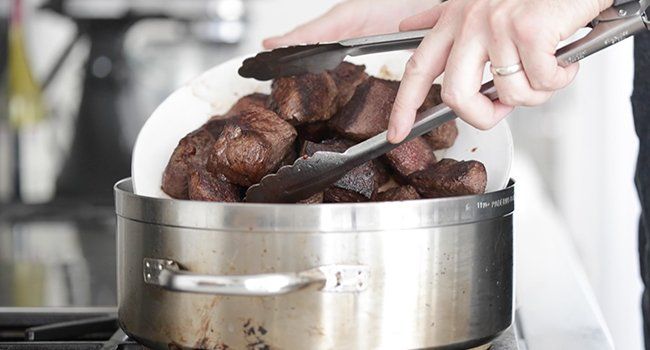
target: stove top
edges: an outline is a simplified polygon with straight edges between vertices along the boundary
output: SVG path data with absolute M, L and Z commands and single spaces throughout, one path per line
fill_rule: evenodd
M 62 308 L 58 309 L 44 308 L 0 308 L 0 350 L 11 350 L 15 349 L 28 350 L 43 350 L 47 349 L 58 350 L 116 350 L 120 349 L 127 350 L 146 349 L 130 339 L 119 329 L 115 308 Z
M 147 348 L 128 338 L 118 326 L 116 310 L 112 308 L 98 308 L 0 308 L 0 350 L 134 350 Z M 503 350 L 526 350 L 521 345 L 521 339 L 517 336 L 516 327 L 512 327 L 489 345 L 478 349 Z

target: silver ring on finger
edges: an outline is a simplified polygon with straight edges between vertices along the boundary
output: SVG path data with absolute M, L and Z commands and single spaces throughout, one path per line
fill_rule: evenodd
M 522 66 L 520 62 L 512 65 L 496 67 L 491 64 L 490 66 L 490 70 L 493 75 L 503 77 L 515 74 L 521 71 L 522 71 Z

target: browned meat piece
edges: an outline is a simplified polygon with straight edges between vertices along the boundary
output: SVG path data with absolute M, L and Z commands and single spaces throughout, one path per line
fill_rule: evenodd
M 286 165 L 292 165 L 298 157 L 297 152 L 293 146 L 293 144 L 290 150 L 287 154 L 282 160 L 280 164 L 279 168 Z
M 272 111 L 256 107 L 252 107 L 231 118 L 214 144 L 207 165 L 207 169 L 214 174 L 222 174 L 232 183 L 243 186 L 249 186 L 258 182 L 265 175 L 276 170 L 291 150 L 296 136 L 296 131 L 291 125 L 281 119 Z
M 385 184 L 391 180 L 391 174 L 390 170 L 383 162 L 378 159 L 376 159 L 372 161 L 377 172 L 377 180 L 380 186 Z
M 395 187 L 387 190 L 383 192 L 377 194 L 376 201 L 392 201 L 415 200 L 421 198 L 415 188 L 409 185 L 404 185 L 406 186 Z
M 433 149 L 430 144 L 421 137 L 418 137 L 410 141 L 399 146 L 386 154 L 385 158 L 388 165 L 395 171 L 397 176 L 403 179 L 407 177 L 414 172 L 422 170 L 436 163 L 436 158 L 433 152 Z
M 191 173 L 189 180 L 189 199 L 193 200 L 223 202 L 240 202 L 242 199 L 242 189 L 239 187 L 228 182 L 226 178 L 221 175 L 215 176 L 205 170 L 198 170 Z
M 399 82 L 370 77 L 357 88 L 352 98 L 330 121 L 329 125 L 336 131 L 347 138 L 357 141 L 364 140 L 386 130 L 388 125 L 388 121 L 397 92 L 399 86 Z
M 162 190 L 170 196 L 177 199 L 188 199 L 188 184 L 189 174 L 195 169 L 200 168 L 205 166 L 210 150 L 215 140 L 212 131 L 218 131 L 216 126 L 221 123 L 209 123 L 204 126 L 192 132 L 179 141 L 178 145 L 172 154 L 163 174 L 162 183 Z
M 342 62 L 338 67 L 330 71 L 338 89 L 338 102 L 340 107 L 344 106 L 352 97 L 357 87 L 367 79 L 368 75 L 365 71 L 365 65 L 357 65 L 347 62 Z
M 421 112 L 436 106 L 442 103 L 441 92 L 441 85 L 437 84 L 433 84 L 430 89 L 422 105 L 418 110 L 418 112 Z
M 345 151 L 356 143 L 348 140 L 338 139 L 329 139 L 318 143 L 307 141 L 303 143 L 300 154 L 310 156 L 319 151 L 323 151 L 336 152 L 340 153 Z M 380 160 L 373 160 L 373 171 L 376 172 L 376 180 L 380 185 L 390 181 L 390 176 L 388 170 Z
M 305 204 L 315 204 L 322 203 L 324 198 L 324 194 L 323 192 L 319 192 L 306 199 L 299 201 L 298 202 L 298 203 Z
M 324 202 L 360 202 L 370 200 L 377 191 L 380 185 L 387 180 L 388 177 L 384 171 L 383 174 L 377 162 L 368 162 L 356 168 L 346 174 L 329 188 L 324 191 Z M 303 145 L 301 153 L 303 155 L 310 156 L 319 151 L 343 152 L 354 143 L 346 140 L 334 139 L 324 141 L 319 144 L 307 141 Z
M 226 114 L 226 116 L 234 116 L 251 107 L 251 106 L 256 107 L 266 108 L 269 95 L 260 93 L 254 93 L 245 96 L 239 99 L 230 109 Z
M 254 93 L 245 96 L 239 99 L 225 114 L 221 115 L 215 115 L 210 118 L 210 121 L 215 120 L 220 120 L 227 119 L 238 114 L 252 106 L 266 108 L 268 101 L 269 95 L 260 93 Z
M 409 177 L 410 183 L 416 188 L 420 195 L 426 198 L 435 198 L 477 194 L 484 193 L 487 181 L 487 175 L 486 170 L 483 164 L 477 161 L 458 161 L 451 159 L 443 159 L 427 169 L 413 173 Z
M 297 126 L 296 127 L 298 133 L 298 137 L 302 140 L 306 140 L 314 142 L 320 142 L 324 140 L 333 138 L 335 135 L 332 130 L 328 128 L 327 122 L 322 121 L 320 122 L 308 123 Z
M 340 153 L 344 152 L 348 148 L 355 144 L 351 141 L 340 139 L 328 139 L 330 140 L 325 140 L 320 143 L 317 143 L 309 141 L 305 141 L 302 146 L 300 154 L 303 155 L 312 156 L 315 152 L 322 151 L 335 152 Z
M 351 203 L 366 202 L 370 200 L 367 197 L 354 191 L 349 191 L 349 190 L 336 187 L 332 186 L 324 191 L 324 196 L 323 203 Z
M 457 137 L 458 133 L 457 125 L 454 119 L 423 135 L 426 140 L 430 143 L 434 150 L 445 149 L 451 147 L 454 143 Z M 433 84 L 423 104 L 417 112 L 422 112 L 439 104 L 443 101 L 440 96 L 441 90 L 441 86 L 437 84 Z
M 362 202 L 369 201 L 376 193 L 380 185 L 380 176 L 375 162 L 367 162 L 351 170 L 335 183 L 324 191 L 324 202 Z
M 280 117 L 294 125 L 320 121 L 329 120 L 336 111 L 338 107 L 338 90 L 333 78 L 326 72 L 318 74 L 306 74 L 297 76 L 276 78 L 273 82 L 269 105 Z
M 209 132 L 215 141 L 218 137 L 219 137 L 225 126 L 228 122 L 226 119 L 210 119 L 200 128 Z M 207 154 L 206 152 L 204 160 L 204 165 L 207 160 Z
M 424 135 L 423 136 L 435 150 L 444 149 L 451 147 L 454 143 L 458 135 L 458 131 L 456 122 L 457 121 L 453 120 L 443 124 L 437 128 Z

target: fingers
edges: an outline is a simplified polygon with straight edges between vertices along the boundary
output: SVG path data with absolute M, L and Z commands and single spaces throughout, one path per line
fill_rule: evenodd
M 466 39 L 458 42 L 451 51 L 446 68 L 442 90 L 442 99 L 459 117 L 475 127 L 481 129 L 487 129 L 495 125 L 510 108 L 502 104 L 496 104 L 479 92 L 484 68 L 488 58 L 486 49 L 478 40 Z
M 574 79 L 577 72 L 577 65 L 572 65 L 566 68 L 560 67 L 554 54 L 555 48 L 548 49 L 531 47 L 531 45 L 523 44 L 519 48 L 522 64 L 532 88 L 536 90 L 547 91 L 554 91 L 566 87 Z
M 528 106 L 541 104 L 549 99 L 553 91 L 565 87 L 574 79 L 578 69 L 576 64 L 563 68 L 558 65 L 555 55 L 555 50 L 558 42 L 574 32 L 577 25 L 571 21 L 582 23 L 582 18 L 593 18 L 583 9 L 582 16 L 565 16 L 573 6 L 573 2 L 504 0 L 494 1 L 453 0 L 401 21 L 400 30 L 434 28 L 410 60 L 396 99 L 389 124 L 388 137 L 389 142 L 400 142 L 408 133 L 414 120 L 416 111 L 424 99 L 434 79 L 441 73 L 444 65 L 445 75 L 442 93 L 443 101 L 463 119 L 477 128 L 486 129 L 493 126 L 512 110 L 513 106 Z M 520 63 L 523 70 L 507 76 L 494 76 L 494 82 L 500 98 L 494 102 L 479 92 L 485 64 L 488 60 L 496 67 L 505 67 Z M 444 32 L 449 33 L 447 40 L 440 35 Z M 539 18 L 546 19 L 541 23 Z
M 442 5 L 437 5 L 427 10 L 407 18 L 401 21 L 399 25 L 399 31 L 406 31 L 422 29 L 433 28 L 438 21 L 444 9 L 444 4 L 440 4 Z
M 490 56 L 492 63 L 496 66 L 502 66 L 521 62 L 530 89 L 537 91 L 553 91 L 564 87 L 570 83 L 575 75 L 575 71 L 565 69 L 559 66 L 555 56 L 556 46 L 561 38 L 547 30 L 542 30 L 542 26 L 534 18 L 524 17 L 514 23 L 511 19 L 513 8 L 497 6 L 490 11 L 489 20 L 489 26 L 491 34 L 491 49 Z M 494 56 L 506 51 L 511 52 L 513 48 L 517 51 L 519 60 L 515 61 L 502 60 Z M 500 90 L 500 97 L 504 97 L 510 93 L 504 95 Z M 533 104 L 535 99 L 531 99 L 529 104 Z M 524 92 L 531 94 L 527 88 Z
M 443 71 L 446 64 L 446 58 L 452 46 L 452 37 L 447 31 L 443 32 L 434 28 L 424 39 L 407 63 L 405 70 L 393 107 L 389 122 L 387 138 L 390 143 L 397 143 L 403 140 L 409 133 L 414 121 L 417 110 L 423 103 L 433 82 Z
M 508 106 L 528 106 L 540 104 L 544 102 L 551 97 L 551 92 L 545 91 L 537 91 L 532 88 L 528 80 L 526 72 L 522 71 L 506 76 L 494 75 L 494 83 L 499 95 L 499 101 Z M 488 50 L 491 63 L 494 67 L 503 67 L 518 64 L 520 60 L 517 48 L 508 36 L 493 36 Z
M 350 11 L 341 10 L 341 7 L 335 6 L 326 13 L 315 19 L 297 27 L 284 35 L 264 39 L 262 44 L 265 49 L 271 49 L 279 47 L 301 44 L 310 44 L 319 42 L 339 40 L 344 37 L 347 30 L 348 19 L 351 14 Z

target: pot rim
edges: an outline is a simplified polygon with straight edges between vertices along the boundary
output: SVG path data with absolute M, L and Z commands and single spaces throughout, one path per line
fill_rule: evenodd
M 126 178 L 117 182 L 114 187 L 116 211 L 118 217 L 150 224 L 216 231 L 259 232 L 350 232 L 388 230 L 409 230 L 440 226 L 458 225 L 494 219 L 511 214 L 514 210 L 514 182 L 512 178 L 507 187 L 501 190 L 478 195 L 390 202 L 346 203 L 302 204 L 236 203 L 206 202 L 148 197 L 133 194 L 131 178 Z

